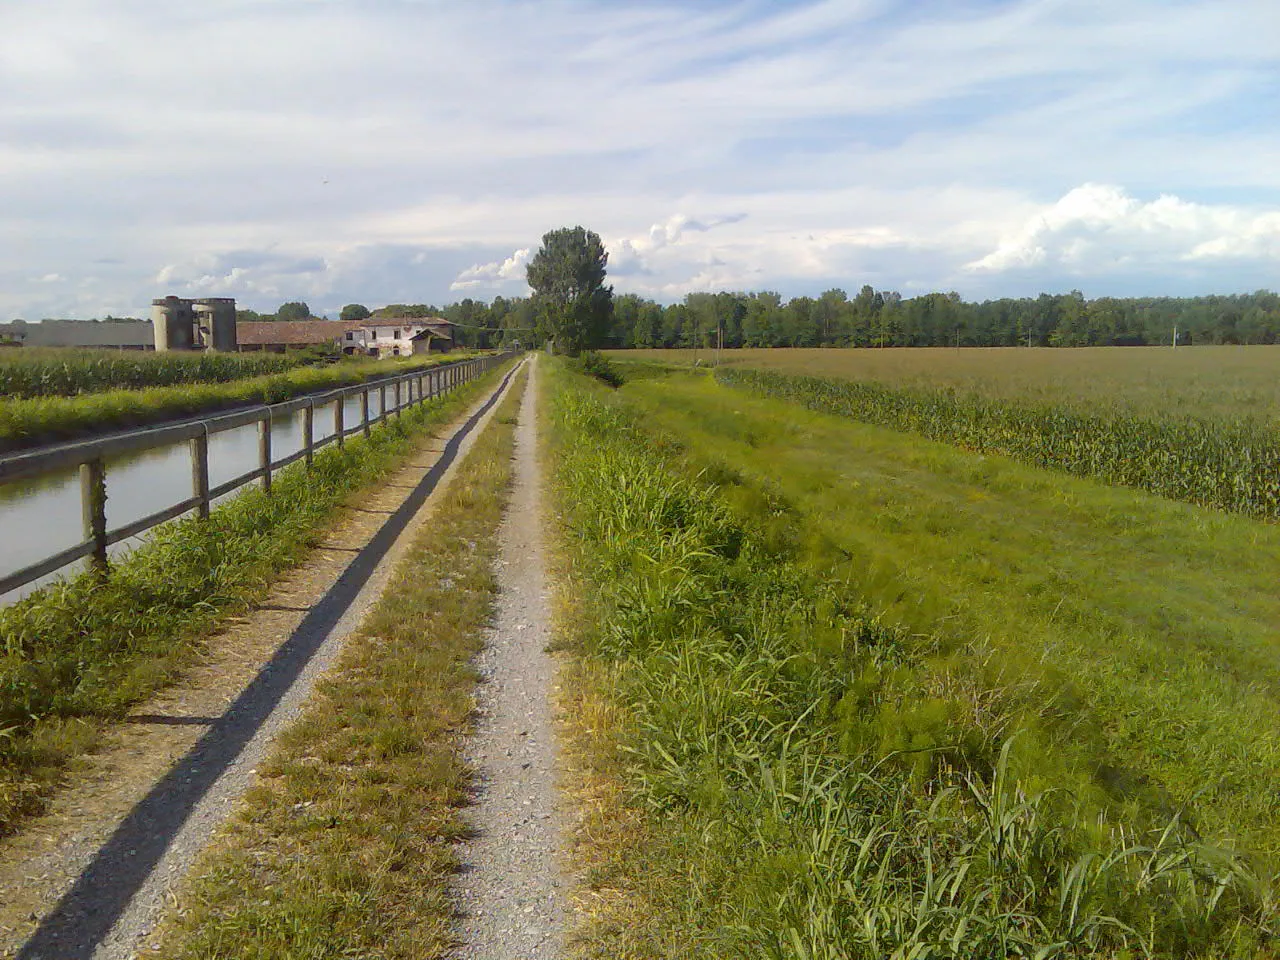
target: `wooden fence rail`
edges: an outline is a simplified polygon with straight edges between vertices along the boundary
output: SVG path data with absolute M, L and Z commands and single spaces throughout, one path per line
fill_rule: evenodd
M 260 480 L 263 490 L 270 492 L 273 473 L 301 459 L 310 468 L 315 451 L 332 442 L 341 446 L 346 437 L 358 432 L 368 437 L 374 423 L 384 423 L 392 412 L 398 417 L 404 407 L 420 404 L 469 382 L 513 356 L 512 352 L 458 361 L 408 373 L 209 418 L 130 431 L 102 439 L 82 441 L 0 458 L 0 485 L 79 467 L 84 541 L 0 578 L 0 597 L 86 557 L 93 572 L 104 577 L 108 572 L 108 547 L 193 510 L 205 520 L 214 501 L 247 484 Z M 115 529 L 108 529 L 106 514 L 107 461 L 111 458 L 187 441 L 191 451 L 192 496 L 155 513 Z M 255 469 L 211 488 L 209 478 L 209 435 L 243 427 L 257 424 L 259 457 Z M 303 415 L 302 449 L 280 459 L 273 458 L 271 420 L 301 411 Z M 317 441 L 314 426 L 316 410 L 334 404 L 334 433 Z M 359 397 L 361 422 L 347 427 L 343 404 L 350 397 Z M 380 400 L 377 418 L 370 418 L 370 391 L 377 389 Z M 388 386 L 393 390 L 393 407 L 386 404 Z

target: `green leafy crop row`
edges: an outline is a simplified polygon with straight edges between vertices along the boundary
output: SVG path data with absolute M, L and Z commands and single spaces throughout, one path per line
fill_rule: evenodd
M 721 383 L 856 420 L 918 434 L 980 452 L 997 454 L 1117 485 L 1140 489 L 1168 498 L 1267 519 L 1280 518 L 1280 436 L 1252 420 L 1233 423 L 1192 419 L 1160 422 L 1101 410 L 1091 415 L 1059 406 L 895 388 L 867 382 L 846 382 L 744 369 L 723 369 L 715 375 Z
M 0 352 L 0 396 L 19 398 L 70 396 L 116 389 L 131 389 L 201 383 L 219 383 L 288 370 L 311 358 L 265 354 L 115 352 L 87 350 L 41 350 L 23 349 Z

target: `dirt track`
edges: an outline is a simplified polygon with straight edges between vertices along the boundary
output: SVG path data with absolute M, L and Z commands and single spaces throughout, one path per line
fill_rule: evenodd
M 466 750 L 467 761 L 478 770 L 473 809 L 468 813 L 477 835 L 460 851 L 463 867 L 456 887 L 461 913 L 459 932 L 462 945 L 456 956 L 468 960 L 532 960 L 563 955 L 565 886 L 560 856 L 564 834 L 555 781 L 556 743 L 551 705 L 556 663 L 546 649 L 550 639 L 549 587 L 544 555 L 541 472 L 537 454 L 537 365 L 535 361 L 522 404 L 517 432 L 512 497 L 499 534 L 498 595 L 494 622 L 479 664 L 483 680 L 479 689 L 476 731 Z
M 344 512 L 312 559 L 285 578 L 259 607 L 210 642 L 210 657 L 183 682 L 137 710 L 97 755 L 87 758 L 47 814 L 0 844 L 0 956 L 65 960 L 128 957 L 140 946 L 162 912 L 170 891 L 252 781 L 255 766 L 277 731 L 295 716 L 315 681 L 378 594 L 390 570 L 497 400 L 496 392 L 409 457 L 406 465 Z

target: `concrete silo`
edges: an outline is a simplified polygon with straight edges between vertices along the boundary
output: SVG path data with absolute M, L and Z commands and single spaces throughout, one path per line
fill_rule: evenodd
M 193 349 L 195 344 L 194 314 L 191 301 L 173 296 L 153 300 L 151 312 L 155 349 L 161 351 Z
M 205 348 L 220 352 L 235 352 L 237 348 L 236 313 L 234 298 L 203 298 L 194 301 L 193 307 L 200 324 L 201 341 Z

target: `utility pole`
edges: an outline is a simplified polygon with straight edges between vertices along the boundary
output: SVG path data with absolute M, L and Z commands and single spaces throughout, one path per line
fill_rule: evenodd
M 1172 347 L 1176 349 L 1178 342 L 1178 334 L 1176 324 L 1173 329 Z

